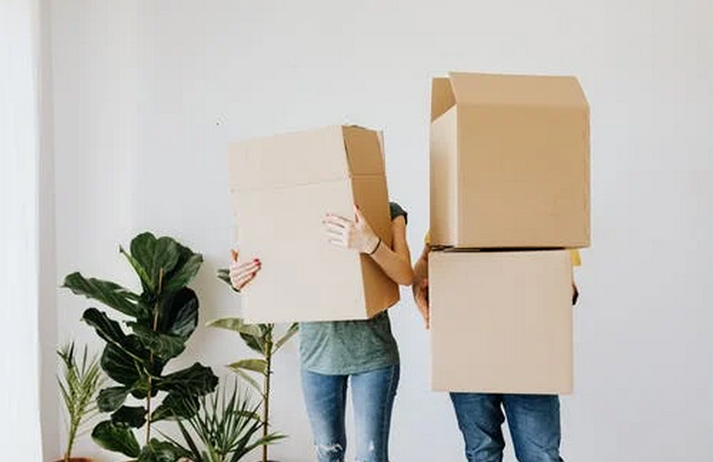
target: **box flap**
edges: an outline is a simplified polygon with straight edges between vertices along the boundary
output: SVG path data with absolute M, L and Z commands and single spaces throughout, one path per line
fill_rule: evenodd
M 243 141 L 229 144 L 229 176 L 231 188 L 244 190 L 277 188 L 290 186 L 325 182 L 348 178 L 349 172 L 342 126 L 334 126 L 324 128 Z
M 356 126 L 345 126 L 343 129 L 345 146 L 351 174 L 354 177 L 361 176 L 385 175 L 384 158 L 382 152 L 382 142 L 380 133 L 375 131 Z
M 451 86 L 451 82 L 449 78 L 433 78 L 432 83 L 431 110 L 431 121 L 435 120 L 455 105 L 456 100 Z
M 457 104 L 482 105 L 509 105 L 563 107 L 578 107 L 587 108 L 588 104 L 583 91 L 576 77 L 558 76 L 534 76 L 469 73 L 451 72 L 450 77 L 450 84 Z

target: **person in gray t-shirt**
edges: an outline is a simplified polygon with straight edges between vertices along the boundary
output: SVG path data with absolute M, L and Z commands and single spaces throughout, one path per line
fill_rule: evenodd
M 355 459 L 379 462 L 388 462 L 388 443 L 392 408 L 399 379 L 399 355 L 396 341 L 392 334 L 388 313 L 385 311 L 368 320 L 356 321 L 312 322 L 300 324 L 300 351 L 303 393 L 312 428 L 318 462 L 343 462 L 346 446 L 345 413 L 347 383 L 351 382 L 356 428 Z M 359 209 L 355 207 L 355 220 L 331 214 L 325 215 L 324 222 L 327 239 L 334 245 L 369 255 L 393 281 L 401 285 L 410 286 L 413 280 L 410 253 L 406 238 L 407 213 L 396 203 L 390 202 L 392 226 L 392 248 L 387 247 L 374 233 Z M 240 264 L 234 257 L 230 270 L 232 286 L 239 290 L 253 280 L 261 267 L 259 259 Z

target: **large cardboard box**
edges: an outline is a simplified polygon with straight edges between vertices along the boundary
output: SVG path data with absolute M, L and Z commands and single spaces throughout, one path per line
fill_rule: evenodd
M 385 244 L 391 245 L 391 224 L 381 142 L 377 132 L 354 126 L 335 126 L 325 128 L 234 143 L 229 147 L 229 174 L 238 231 L 238 240 L 242 258 L 261 258 L 262 269 L 257 278 L 244 289 L 242 301 L 243 314 L 248 322 L 275 322 L 368 319 L 399 301 L 399 290 L 370 257 L 329 244 L 322 223 L 323 216 L 329 212 L 353 218 L 355 204 L 359 206 L 369 223 Z
M 590 243 L 589 161 L 590 157 L 589 126 L 589 108 L 584 94 L 576 78 L 452 73 L 448 77 L 433 79 L 430 144 L 431 236 L 433 244 L 466 248 L 570 248 L 587 247 Z
M 432 352 L 432 388 L 437 391 L 545 394 L 565 394 L 573 392 L 573 364 L 571 258 L 568 250 L 545 251 L 495 252 L 491 251 L 473 252 L 445 251 L 430 252 L 429 260 Z

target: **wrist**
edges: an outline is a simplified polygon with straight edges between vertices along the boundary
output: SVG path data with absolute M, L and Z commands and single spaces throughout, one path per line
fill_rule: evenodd
M 374 236 L 374 239 L 372 240 L 373 244 L 368 248 L 370 249 L 366 252 L 368 256 L 372 256 L 377 252 L 380 247 L 382 242 L 381 238 Z

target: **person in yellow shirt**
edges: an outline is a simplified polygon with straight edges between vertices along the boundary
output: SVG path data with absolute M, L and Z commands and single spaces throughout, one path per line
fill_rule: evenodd
M 502 423 L 507 419 L 517 459 L 521 462 L 558 462 L 563 461 L 559 453 L 561 436 L 559 398 L 557 395 L 501 394 L 489 393 L 459 393 L 451 392 L 450 396 L 454 407 L 459 427 L 465 441 L 465 454 L 468 462 L 501 462 L 505 445 L 502 430 Z M 427 234 L 423 250 L 414 267 L 414 280 L 412 288 L 415 302 L 426 323 L 426 328 L 430 327 L 430 313 L 428 295 L 428 257 L 431 250 L 430 235 Z M 571 250 L 572 266 L 581 266 L 581 258 L 578 250 Z M 572 282 L 573 293 L 572 300 L 573 306 L 577 301 L 579 293 L 573 277 Z

